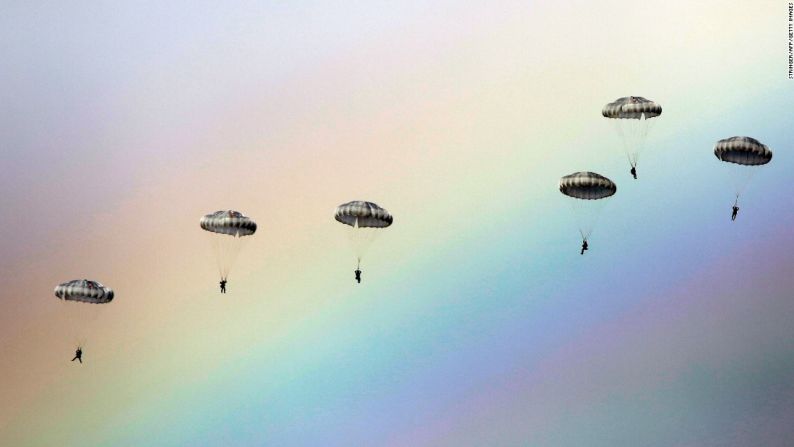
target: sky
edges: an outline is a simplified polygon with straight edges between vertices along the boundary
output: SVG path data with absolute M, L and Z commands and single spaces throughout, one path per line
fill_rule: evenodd
M 791 198 L 794 82 L 787 79 L 787 2 L 781 1 L 576 1 L 400 2 L 59 2 L 9 1 L 0 5 L 0 282 L 0 445 L 9 446 L 676 446 L 786 446 L 794 436 L 794 202 Z M 628 94 L 643 96 L 663 105 L 632 180 L 616 130 L 599 114 L 603 105 Z M 225 295 L 221 295 L 209 237 L 197 224 L 202 215 L 221 209 L 238 209 L 258 222 L 258 229 L 238 255 Z M 559 177 L 584 169 L 608 176 L 619 186 L 601 214 L 585 256 L 569 202 L 556 188 Z M 374 242 L 362 264 L 363 283 L 353 281 L 355 261 L 343 227 L 332 218 L 336 204 L 369 199 L 389 210 L 395 222 Z M 712 154 L 716 140 L 746 134 L 768 144 L 775 158 L 757 172 L 741 198 L 738 220 L 731 222 L 731 171 Z M 116 290 L 113 303 L 84 311 L 61 304 L 53 295 L 55 285 L 78 277 L 96 280 Z M 83 365 L 72 362 L 76 330 L 85 332 Z

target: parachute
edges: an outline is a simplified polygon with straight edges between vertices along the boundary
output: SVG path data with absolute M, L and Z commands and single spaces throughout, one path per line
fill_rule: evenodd
M 662 108 L 659 104 L 645 98 L 637 96 L 629 96 L 620 98 L 604 106 L 601 115 L 613 121 L 617 131 L 623 141 L 624 150 L 632 168 L 636 168 L 639 156 L 645 145 L 647 135 L 655 122 L 651 119 L 661 116 Z
M 740 165 L 749 166 L 755 166 L 764 165 L 770 162 L 772 158 L 772 151 L 765 145 L 753 138 L 744 136 L 737 136 L 720 140 L 715 144 L 714 153 L 719 160 Z
M 617 187 L 610 179 L 593 172 L 577 172 L 560 178 L 559 189 L 561 193 L 573 199 L 572 205 L 582 239 L 587 240 L 592 232 L 605 202 L 603 199 L 609 198 L 616 193 Z
M 220 210 L 201 217 L 200 224 L 202 229 L 211 233 L 211 239 L 221 279 L 227 279 L 230 271 L 246 239 L 256 232 L 257 224 L 250 218 L 237 211 L 231 210 Z
M 60 284 L 54 290 L 55 296 L 62 300 L 95 304 L 103 304 L 111 302 L 114 298 L 114 294 L 113 290 L 97 282 L 84 279 L 80 280 L 74 280 Z
M 734 191 L 736 199 L 735 206 L 738 202 L 738 199 L 757 170 L 759 166 L 765 165 L 771 161 L 772 157 L 772 151 L 765 145 L 753 138 L 745 136 L 736 136 L 720 140 L 715 145 L 714 150 L 714 154 L 719 160 L 730 164 L 731 170 L 731 177 L 734 184 Z
M 349 226 L 349 236 L 359 267 L 361 261 L 371 244 L 383 228 L 389 227 L 393 222 L 393 217 L 383 208 L 372 202 L 360 201 L 353 201 L 337 206 L 335 213 L 335 219 L 342 224 Z
M 69 322 L 69 332 L 75 336 L 74 343 L 82 347 L 86 342 L 90 323 L 96 319 L 103 308 L 114 299 L 114 291 L 98 282 L 85 279 L 67 281 L 55 287 L 54 292 L 55 296 L 63 302 L 62 313 Z

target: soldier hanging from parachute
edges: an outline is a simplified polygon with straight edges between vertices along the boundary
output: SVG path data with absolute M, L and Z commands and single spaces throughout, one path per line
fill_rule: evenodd
M 74 330 L 86 331 L 86 327 L 90 322 L 92 315 L 94 318 L 102 307 L 106 304 L 111 302 L 114 298 L 114 291 L 98 282 L 85 279 L 74 280 L 63 283 L 55 287 L 54 292 L 55 296 L 61 300 L 67 308 L 65 312 L 75 317 L 76 323 L 79 327 Z M 85 340 L 78 338 L 76 351 L 72 361 L 77 360 L 82 364 L 83 345 Z
M 612 120 L 615 124 L 616 129 L 623 142 L 623 147 L 631 167 L 630 173 L 637 180 L 637 165 L 640 154 L 644 147 L 649 132 L 656 120 L 662 113 L 662 107 L 658 104 L 645 98 L 637 96 L 629 96 L 620 98 L 604 106 L 602 110 L 602 116 Z
M 719 160 L 730 164 L 733 171 L 731 175 L 734 185 L 735 200 L 732 206 L 731 220 L 735 221 L 739 211 L 738 201 L 740 196 L 744 191 L 751 178 L 760 167 L 770 162 L 772 158 L 772 151 L 765 145 L 753 138 L 744 136 L 736 136 L 720 140 L 715 144 L 714 153 Z
M 355 280 L 360 284 L 362 271 L 360 267 L 362 259 L 370 245 L 380 232 L 392 224 L 394 218 L 386 210 L 374 203 L 363 201 L 353 201 L 337 206 L 335 213 L 335 220 L 349 227 L 350 241 L 357 259 L 357 266 L 355 272 Z
M 582 239 L 581 255 L 589 249 L 588 239 L 592 232 L 606 199 L 615 194 L 617 187 L 610 179 L 592 172 L 578 172 L 562 177 L 559 182 L 559 189 L 562 194 L 571 198 L 574 212 Z
M 211 240 L 218 266 L 220 277 L 220 292 L 225 294 L 229 273 L 245 241 L 257 231 L 257 224 L 250 218 L 237 211 L 231 210 L 220 210 L 202 217 L 200 221 L 201 228 L 211 233 Z

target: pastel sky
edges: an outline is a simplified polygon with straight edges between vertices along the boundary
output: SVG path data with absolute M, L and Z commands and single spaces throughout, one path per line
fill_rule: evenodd
M 794 82 L 787 79 L 787 1 L 496 1 L 318 2 L 217 1 L 63 2 L 9 1 L 0 6 L 0 357 L 0 446 L 600 446 L 702 447 L 789 446 L 794 436 L 794 202 L 791 198 Z M 632 180 L 614 128 L 599 113 L 605 103 L 626 95 L 646 96 L 664 106 Z M 212 251 L 198 218 L 217 209 L 238 209 L 256 220 L 260 228 L 240 253 L 225 295 L 219 295 Z M 613 178 L 619 189 L 601 216 L 584 257 L 570 205 L 556 188 L 559 177 L 584 169 Z M 374 200 L 396 218 L 367 253 L 362 285 L 352 281 L 355 262 L 343 229 L 332 217 L 335 205 L 354 199 Z M 730 222 L 731 178 L 711 151 L 716 140 L 736 135 L 752 135 L 773 149 L 774 159 L 756 174 L 742 198 L 738 221 Z M 77 278 L 93 278 L 116 290 L 115 302 L 77 318 L 52 295 L 55 284 Z M 75 323 L 88 330 L 83 366 L 72 362 Z

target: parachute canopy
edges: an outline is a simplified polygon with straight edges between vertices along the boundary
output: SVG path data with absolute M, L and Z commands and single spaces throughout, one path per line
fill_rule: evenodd
M 596 173 L 590 172 L 577 172 L 560 178 L 559 187 L 560 192 L 567 196 L 578 199 L 587 200 L 594 200 L 606 198 L 615 194 L 617 189 L 616 185 L 609 179 Z
M 620 119 L 640 119 L 642 118 L 647 119 L 659 116 L 662 112 L 662 107 L 658 104 L 645 98 L 637 96 L 623 97 L 605 105 L 602 110 L 602 115 L 607 118 Z
M 337 206 L 334 218 L 339 222 L 353 227 L 364 228 L 384 228 L 390 226 L 393 221 L 393 217 L 383 208 L 372 202 L 360 201 L 353 201 Z
M 748 166 L 754 166 L 767 164 L 772 158 L 772 151 L 765 145 L 753 138 L 744 136 L 736 136 L 720 140 L 715 144 L 714 153 L 719 160 L 731 163 Z
M 221 210 L 208 214 L 202 217 L 200 221 L 201 228 L 210 232 L 235 236 L 248 236 L 254 234 L 257 228 L 257 224 L 250 218 L 237 211 L 231 210 Z
M 72 301 L 96 304 L 102 304 L 111 302 L 114 298 L 114 294 L 113 290 L 97 282 L 85 279 L 80 280 L 74 280 L 60 284 L 54 289 L 55 296 L 64 301 Z

